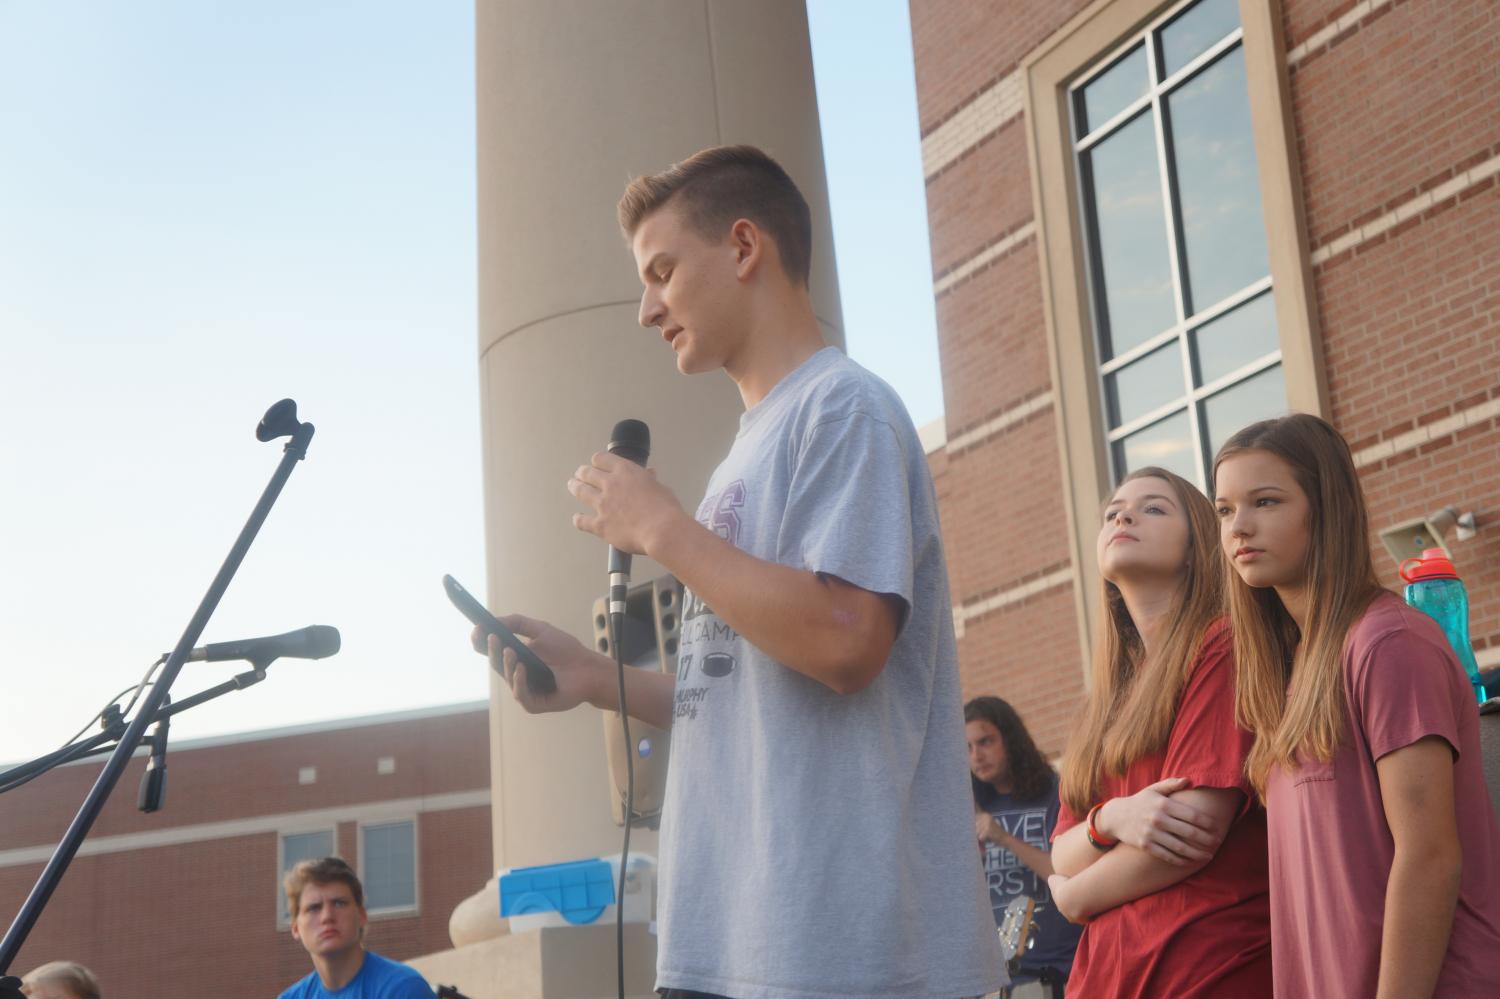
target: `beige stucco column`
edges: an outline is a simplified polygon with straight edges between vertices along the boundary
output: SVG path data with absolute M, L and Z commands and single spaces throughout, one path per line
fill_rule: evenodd
M 690 510 L 732 439 L 740 411 L 739 395 L 725 375 L 680 376 L 668 345 L 636 324 L 640 285 L 615 221 L 615 205 L 627 181 L 718 143 L 754 143 L 786 166 L 811 203 L 814 223 L 813 298 L 830 342 L 843 343 L 805 9 L 799 0 L 481 0 L 476 4 L 480 327 L 479 331 L 489 606 L 546 618 L 589 642 L 591 601 L 605 590 L 605 547 L 569 523 L 577 506 L 563 485 L 573 470 L 604 445 L 613 423 L 629 416 L 647 421 L 653 437 L 652 463 Z M 532 717 L 520 711 L 495 677 L 490 697 L 494 859 L 497 867 L 521 866 L 619 852 L 620 830 L 612 823 L 599 713 L 586 707 L 564 715 Z M 631 849 L 654 854 L 656 835 L 638 831 Z M 637 558 L 633 578 L 643 581 L 664 570 Z

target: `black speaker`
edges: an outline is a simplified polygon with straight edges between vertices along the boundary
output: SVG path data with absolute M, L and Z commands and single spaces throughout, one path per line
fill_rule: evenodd
M 682 619 L 683 587 L 674 576 L 667 575 L 632 585 L 627 594 L 625 622 L 620 641 L 624 661 L 628 667 L 675 674 Z M 635 782 L 632 826 L 655 829 L 659 826 L 670 752 L 670 733 L 632 718 L 630 725 Z M 624 826 L 627 785 L 626 758 L 618 712 L 603 712 L 607 764 L 612 783 L 611 810 L 616 825 Z M 607 598 L 601 597 L 593 605 L 593 631 L 596 650 L 613 658 L 607 615 Z

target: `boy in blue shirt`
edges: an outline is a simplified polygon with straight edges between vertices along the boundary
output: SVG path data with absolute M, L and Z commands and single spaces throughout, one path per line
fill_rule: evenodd
M 287 875 L 284 883 L 292 924 L 292 935 L 311 956 L 315 970 L 281 994 L 280 999 L 432 999 L 434 992 L 415 970 L 365 950 L 362 941 L 367 920 L 361 883 L 349 865 L 337 857 L 299 862 Z

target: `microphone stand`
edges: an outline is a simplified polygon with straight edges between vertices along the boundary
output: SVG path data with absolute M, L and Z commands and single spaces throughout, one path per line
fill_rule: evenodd
M 123 720 L 115 719 L 105 731 L 87 740 L 43 756 L 0 773 L 0 793 L 5 793 L 63 764 L 114 751 L 116 746 L 103 744 L 121 739 L 128 728 Z M 147 722 L 160 725 L 172 716 L 229 692 L 246 688 L 265 679 L 267 661 L 222 683 L 185 699 L 163 707 Z M 152 743 L 156 736 L 143 738 L 144 743 Z
M 122 719 L 116 718 L 102 732 L 83 741 L 69 745 L 31 761 L 0 772 L 0 794 L 11 790 L 57 767 L 113 748 L 103 744 L 117 741 L 126 732 L 126 726 Z
M 99 814 L 150 723 L 163 704 L 184 662 L 194 647 L 296 465 L 305 455 L 316 428 L 297 419 L 295 401 L 283 399 L 268 410 L 255 432 L 262 443 L 289 435 L 282 459 L 171 654 L 141 708 L 127 728 L 0 944 L 0 975 L 6 974 Z M 19 997 L 19 980 L 8 975 L 0 979 L 0 999 Z

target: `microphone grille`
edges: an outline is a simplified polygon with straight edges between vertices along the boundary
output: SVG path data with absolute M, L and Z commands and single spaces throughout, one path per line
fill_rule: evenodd
M 309 640 L 309 658 L 319 659 L 336 654 L 341 649 L 341 637 L 339 632 L 335 627 L 324 625 L 314 625 L 307 629 Z
M 618 422 L 612 430 L 608 447 L 609 452 L 641 465 L 645 465 L 650 453 L 650 434 L 648 426 L 641 420 L 627 419 Z

